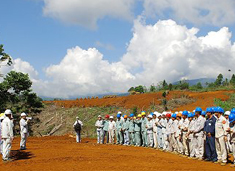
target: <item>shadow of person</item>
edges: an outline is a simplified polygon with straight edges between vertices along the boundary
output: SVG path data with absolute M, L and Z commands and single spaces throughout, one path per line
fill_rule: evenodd
M 14 160 L 25 160 L 30 159 L 35 156 L 30 152 L 28 152 L 20 150 L 12 150 L 11 153 L 11 158 Z

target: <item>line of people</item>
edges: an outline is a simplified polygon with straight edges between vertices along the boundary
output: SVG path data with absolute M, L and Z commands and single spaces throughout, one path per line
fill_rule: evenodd
M 184 111 L 172 113 L 170 112 L 162 112 L 164 113 L 155 112 L 148 115 L 143 111 L 135 117 L 134 114 L 126 115 L 118 112 L 115 122 L 113 116 L 106 115 L 104 120 L 100 114 L 94 126 L 97 128 L 97 143 L 101 144 L 105 143 L 141 147 L 139 146 L 153 148 L 160 150 L 171 152 L 190 159 L 203 160 L 221 164 L 222 166 L 226 165 L 229 153 L 232 153 L 235 159 L 235 108 L 230 111 L 225 111 L 220 107 L 210 107 L 203 111 L 199 106 L 193 111 Z M 235 160 L 231 166 L 235 167 Z

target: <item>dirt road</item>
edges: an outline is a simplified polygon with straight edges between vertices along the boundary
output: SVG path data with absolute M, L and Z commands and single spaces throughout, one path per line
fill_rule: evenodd
M 137 147 L 130 147 L 111 145 L 97 145 L 94 140 L 90 140 L 86 139 L 80 144 L 75 143 L 73 138 L 69 138 L 68 136 L 63 136 L 61 137 L 29 138 L 28 145 L 28 150 L 21 152 L 17 150 L 19 146 L 19 138 L 15 139 L 13 144 L 12 153 L 14 157 L 14 161 L 9 163 L 4 163 L 0 162 L 0 171 L 11 171 L 73 171 L 77 170 L 82 171 L 101 171 L 105 170 L 114 171 L 131 171 L 135 170 L 140 171 L 168 171 L 166 170 L 175 171 L 181 170 L 188 171 L 208 170 L 207 171 L 235 170 L 228 165 L 223 167 L 217 164 L 183 158 L 176 155 L 155 150 Z

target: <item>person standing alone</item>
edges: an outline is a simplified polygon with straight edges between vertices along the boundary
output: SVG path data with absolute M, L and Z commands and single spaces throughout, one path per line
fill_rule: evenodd
M 73 126 L 76 133 L 76 141 L 77 143 L 81 143 L 81 132 L 83 124 L 79 119 L 79 117 L 76 117 L 76 120 Z
M 20 150 L 26 150 L 26 143 L 28 135 L 28 124 L 29 120 L 26 119 L 26 116 L 28 116 L 24 113 L 21 114 L 20 127 L 21 140 L 20 143 Z

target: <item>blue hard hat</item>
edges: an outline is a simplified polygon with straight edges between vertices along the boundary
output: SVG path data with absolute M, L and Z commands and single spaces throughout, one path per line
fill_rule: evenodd
M 183 114 L 181 115 L 188 116 L 188 110 L 187 112 L 186 110 L 181 113 Z
M 192 113 L 190 113 L 192 112 L 188 113 L 188 118 L 194 117 Z
M 206 113 L 213 113 L 213 109 L 210 107 L 209 106 L 206 110 Z
M 174 113 L 172 116 L 174 118 L 178 117 L 176 116 L 178 115 Z
M 152 112 L 149 114 L 153 116 L 155 114 Z
M 211 107 L 212 113 L 216 112 L 216 107 Z
M 194 118 L 195 115 L 195 112 L 192 113 Z
M 130 117 L 134 117 L 134 116 L 133 112 L 131 115 L 130 113 Z
M 234 107 L 231 111 L 231 113 L 234 113 L 235 115 L 235 109 Z
M 122 116 L 119 114 L 117 114 L 117 118 L 120 118 Z
M 224 113 L 224 109 L 220 107 L 216 107 L 215 110 L 215 112 L 220 113 Z
M 195 112 L 202 112 L 202 109 L 199 107 L 198 106 L 195 110 Z
M 229 122 L 231 123 L 235 121 L 235 114 L 233 113 L 232 112 L 229 116 Z
M 201 115 L 205 116 L 206 115 L 206 111 L 202 111 Z

